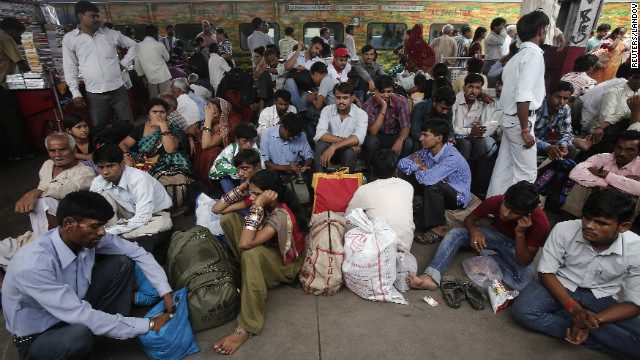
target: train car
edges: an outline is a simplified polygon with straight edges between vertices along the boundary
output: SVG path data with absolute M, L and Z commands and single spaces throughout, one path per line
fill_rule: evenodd
M 438 35 L 445 24 L 450 23 L 457 27 L 467 24 L 474 29 L 479 26 L 488 27 L 493 18 L 502 16 L 510 23 L 515 23 L 519 17 L 520 1 L 437 1 L 387 0 L 349 1 L 329 0 L 313 2 L 306 0 L 272 1 L 233 0 L 217 1 L 130 1 L 94 2 L 100 8 L 102 22 L 111 21 L 118 30 L 130 25 L 136 30 L 136 35 L 141 41 L 144 36 L 144 25 L 151 23 L 159 27 L 163 36 L 165 24 L 175 24 L 176 36 L 184 41 L 188 50 L 193 39 L 201 30 L 201 20 L 208 20 L 214 26 L 224 28 L 233 46 L 233 58 L 241 68 L 250 69 L 251 58 L 246 39 L 253 31 L 250 22 L 253 17 L 259 17 L 269 22 L 270 28 L 269 34 L 276 44 L 283 37 L 286 25 L 295 28 L 295 39 L 304 39 L 306 44 L 311 37 L 318 35 L 321 28 L 326 27 L 330 29 L 333 44 L 343 43 L 345 34 L 344 29 L 349 23 L 356 26 L 355 41 L 358 49 L 368 43 L 378 48 L 379 60 L 388 71 L 397 61 L 391 50 L 401 43 L 405 31 L 418 23 L 424 26 L 424 37 L 428 40 Z M 630 1 L 605 1 L 597 23 L 606 22 L 615 26 L 630 26 Z M 73 10 L 75 1 L 68 0 L 52 1 L 62 24 L 78 23 Z M 562 2 L 560 17 L 568 10 L 571 0 Z

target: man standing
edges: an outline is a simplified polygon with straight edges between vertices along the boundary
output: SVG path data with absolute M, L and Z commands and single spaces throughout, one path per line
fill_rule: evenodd
M 169 54 L 164 45 L 158 41 L 158 29 L 155 25 L 149 24 L 145 26 L 146 37 L 139 45 L 139 51 L 135 61 L 135 68 L 138 75 L 145 78 L 148 86 L 150 99 L 157 97 L 158 94 L 169 92 L 172 78 L 166 63 L 170 59 Z
M 350 84 L 344 82 L 337 85 L 333 89 L 335 104 L 327 106 L 321 112 L 314 139 L 316 143 L 315 152 L 315 165 L 316 172 L 326 172 L 328 166 L 332 159 L 339 161 L 340 167 L 349 167 L 349 173 L 355 173 L 358 153 L 367 133 L 368 119 L 367 114 L 353 103 L 354 89 Z
M 252 51 L 257 48 L 261 46 L 265 47 L 270 44 L 274 44 L 272 38 L 268 35 L 268 31 L 269 27 L 267 22 L 262 20 L 262 19 L 257 17 L 252 19 L 251 23 L 254 31 L 247 39 L 247 44 L 248 48 Z
M 214 43 L 217 43 L 217 38 L 214 32 L 215 28 L 215 26 L 213 26 L 213 30 L 211 25 L 208 20 L 203 20 L 202 23 L 202 32 L 198 33 L 195 38 L 199 37 L 203 37 L 205 41 L 207 47 Z
M 611 28 L 610 24 L 604 23 L 598 26 L 596 30 L 596 35 L 590 39 L 589 39 L 585 50 L 585 54 L 591 52 L 594 48 L 598 48 L 602 43 L 604 41 L 604 37 L 607 35 Z
M 635 206 L 630 196 L 610 189 L 591 194 L 584 206 L 582 219 L 564 222 L 557 224 L 546 242 L 538 267 L 539 280 L 530 285 L 516 298 L 512 311 L 515 320 L 527 327 L 567 341 L 574 345 L 582 345 L 625 359 L 636 358 L 640 352 L 640 298 L 638 291 L 640 284 L 640 238 L 630 230 Z M 624 291 L 624 301 L 620 302 L 616 299 L 622 287 Z
M 442 61 L 442 57 L 456 57 L 458 47 L 456 42 L 451 36 L 453 29 L 453 25 L 447 24 L 442 29 L 443 35 L 432 41 L 431 46 L 435 53 L 436 63 L 442 62 L 448 66 L 451 66 L 455 60 L 451 59 Z
M 550 160 L 556 160 L 561 159 L 568 155 L 569 151 L 568 147 L 572 144 L 573 134 L 571 115 L 571 110 L 568 104 L 569 99 L 574 89 L 572 85 L 565 81 L 558 81 L 550 86 L 550 92 L 538 112 L 535 127 L 536 145 L 539 152 L 545 152 Z M 552 145 L 546 141 L 548 136 L 555 128 L 557 132 L 556 138 L 558 140 Z
M 101 27 L 99 10 L 94 4 L 83 0 L 75 4 L 75 13 L 80 23 L 78 27 L 65 35 L 62 42 L 64 75 L 67 85 L 73 97 L 74 106 L 83 108 L 88 104 L 93 126 L 101 126 L 107 124 L 109 111 L 111 108 L 119 120 L 133 121 L 131 110 L 127 93 L 121 73 L 126 67 L 131 65 L 138 54 L 139 46 L 134 40 L 124 36 L 121 32 Z M 86 90 L 87 104 L 79 89 L 78 80 L 78 73 L 82 74 Z M 128 49 L 126 56 L 119 62 L 117 48 L 123 48 Z
M 351 25 L 347 25 L 346 30 L 345 29 L 347 35 L 346 36 L 344 42 L 345 45 L 349 55 L 352 61 L 353 60 L 357 61 L 360 59 L 358 57 L 356 48 L 354 34 L 355 36 L 355 26 L 350 24 Z
M 323 39 L 324 43 L 330 46 L 332 45 L 331 42 L 331 37 L 330 30 L 326 27 L 324 27 L 320 29 L 320 37 Z
M 27 154 L 28 150 L 27 143 L 23 127 L 23 123 L 19 115 L 17 101 L 13 93 L 7 90 L 6 75 L 14 73 L 17 65 L 21 71 L 30 71 L 28 63 L 22 56 L 17 46 L 25 29 L 24 25 L 18 20 L 12 17 L 5 17 L 0 23 L 0 107 L 3 113 L 0 119 L 0 134 L 2 142 L 5 146 L 2 150 L 8 154 L 10 159 L 20 160 Z
M 519 35 L 523 42 L 518 52 L 506 65 L 502 74 L 503 86 L 501 101 L 504 113 L 501 126 L 503 134 L 502 141 L 488 190 L 487 197 L 504 193 L 510 185 L 521 180 L 525 180 L 534 183 L 537 173 L 535 139 L 533 133 L 536 117 L 536 112 L 542 104 L 545 94 L 544 74 L 545 70 L 543 52 L 539 45 L 544 40 L 549 19 L 543 12 L 535 11 L 522 17 L 517 24 Z
M 294 39 L 294 28 L 288 25 L 285 29 L 285 37 L 279 41 L 279 48 L 283 59 L 288 59 L 290 54 L 293 52 L 293 47 L 299 42 Z
M 266 108 L 260 113 L 257 131 L 258 135 L 260 135 L 267 129 L 278 124 L 286 113 L 297 113 L 296 108 L 291 103 L 291 94 L 285 90 L 276 90 L 274 94 L 275 102 L 274 100 L 274 105 Z
M 485 52 L 484 65 L 482 71 L 484 74 L 488 74 L 490 69 L 497 61 L 503 57 L 503 48 L 507 35 L 505 28 L 506 26 L 506 18 L 498 17 L 493 19 L 490 26 L 491 30 L 484 40 L 485 48 Z
M 164 45 L 167 51 L 170 52 L 176 45 L 177 40 L 178 40 L 175 36 L 175 29 L 173 25 L 169 24 L 165 26 L 166 36 L 160 38 L 160 42 Z
M 113 214 L 113 209 L 101 195 L 88 191 L 78 191 L 69 194 L 60 202 L 56 216 L 59 226 L 43 235 L 37 240 L 21 248 L 9 264 L 2 288 L 3 311 L 7 329 L 12 335 L 20 359 L 42 359 L 55 357 L 67 359 L 82 359 L 92 357 L 93 335 L 102 335 L 119 339 L 127 339 L 153 331 L 158 331 L 172 318 L 175 311 L 172 292 L 163 269 L 150 254 L 135 243 L 105 232 L 104 225 Z M 158 292 L 163 297 L 167 313 L 149 319 L 128 317 L 132 306 L 135 264 L 139 266 Z M 96 264 L 95 258 L 98 254 L 106 255 Z
M 517 33 L 517 29 L 516 25 L 512 24 L 513 25 L 508 25 L 506 28 L 506 35 L 505 40 L 502 46 L 502 56 L 505 56 L 509 54 L 509 48 L 513 39 Z

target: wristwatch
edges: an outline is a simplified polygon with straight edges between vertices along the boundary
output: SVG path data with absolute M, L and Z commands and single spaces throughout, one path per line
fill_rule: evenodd
M 604 175 L 603 177 L 604 167 L 605 166 L 603 166 L 599 169 L 598 174 L 598 176 L 602 178 L 606 177 Z

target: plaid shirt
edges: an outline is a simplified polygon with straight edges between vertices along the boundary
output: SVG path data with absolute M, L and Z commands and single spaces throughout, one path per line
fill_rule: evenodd
M 547 100 L 545 99 L 542 104 L 540 110 L 537 114 L 537 118 L 535 124 L 535 132 L 537 147 L 539 150 L 543 150 L 551 144 L 544 141 L 553 129 L 557 127 L 556 145 L 562 144 L 568 147 L 572 144 L 573 135 L 571 115 L 571 111 L 568 105 L 566 105 L 561 109 L 550 117 L 548 116 Z
M 385 135 L 394 135 L 399 134 L 402 128 L 406 127 L 410 127 L 410 122 L 408 101 L 403 97 L 393 93 L 387 105 L 387 109 L 384 120 L 379 132 Z M 374 95 L 364 103 L 363 107 L 369 118 L 369 126 L 373 125 L 380 111 L 380 107 Z

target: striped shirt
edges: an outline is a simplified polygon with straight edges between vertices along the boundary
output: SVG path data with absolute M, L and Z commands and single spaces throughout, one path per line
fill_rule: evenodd
M 405 127 L 410 127 L 410 122 L 408 101 L 403 97 L 393 93 L 387 105 L 387 109 L 384 120 L 379 132 L 386 135 L 393 135 L 397 134 Z M 374 124 L 378 114 L 380 111 L 380 107 L 374 95 L 372 97 L 367 100 L 363 106 L 363 108 L 367 114 L 369 119 L 369 126 Z
M 282 59 L 288 59 L 290 54 L 293 52 L 293 47 L 298 43 L 296 40 L 289 36 L 285 36 L 284 38 L 279 41 L 279 46 L 281 54 Z
M 572 96 L 579 97 L 585 94 L 589 90 L 597 85 L 597 81 L 593 79 L 586 74 L 586 72 L 571 72 L 564 75 L 561 79 L 562 81 L 566 81 L 570 83 L 574 86 L 574 91 Z

